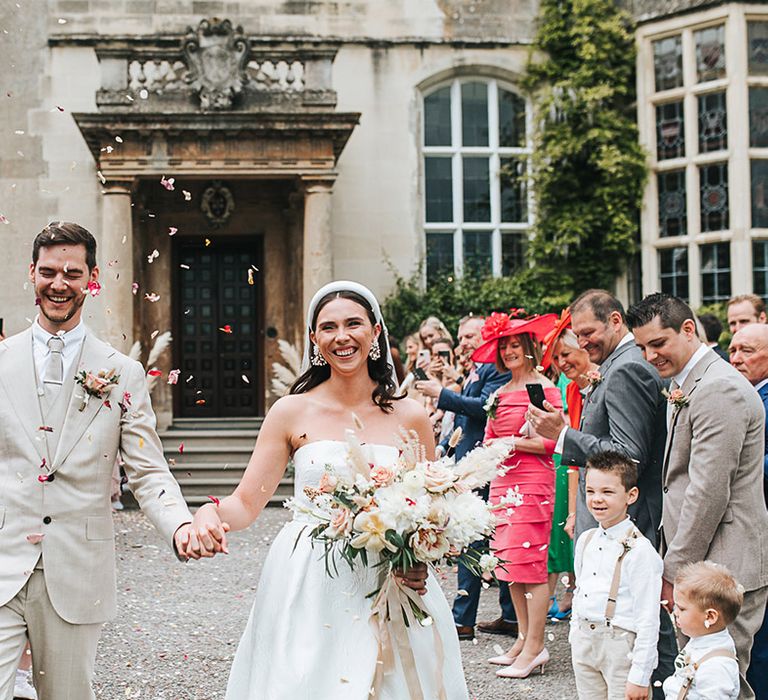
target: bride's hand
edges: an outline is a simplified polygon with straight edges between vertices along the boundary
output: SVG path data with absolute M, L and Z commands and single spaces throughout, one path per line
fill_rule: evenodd
M 428 569 L 426 564 L 421 563 L 412 567 L 405 571 L 395 569 L 394 573 L 398 578 L 402 584 L 416 591 L 419 595 L 423 595 L 427 593 L 426 585 L 426 581 L 428 573 Z
M 193 559 L 208 558 L 212 557 L 217 553 L 228 553 L 226 534 L 230 529 L 228 524 L 221 521 L 216 505 L 210 503 L 201 506 L 195 514 L 189 532 L 189 539 L 184 554 Z

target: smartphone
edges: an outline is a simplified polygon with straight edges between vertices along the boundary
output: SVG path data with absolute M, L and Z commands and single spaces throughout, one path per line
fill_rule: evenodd
M 421 364 L 424 362 L 429 363 L 431 359 L 431 355 L 429 349 L 424 349 L 419 351 L 417 358 L 417 364 Z
M 446 350 L 442 351 L 438 351 L 438 357 L 439 357 L 447 364 L 451 363 L 450 362 L 450 351 Z
M 412 370 L 412 373 L 417 381 L 425 381 L 429 379 L 427 375 L 421 367 L 417 367 Z
M 532 384 L 528 383 L 526 387 L 530 403 L 540 409 L 545 410 L 544 407 L 545 396 L 543 386 L 540 384 Z
M 3 318 L 0 318 L 0 337 L 4 336 L 3 335 Z

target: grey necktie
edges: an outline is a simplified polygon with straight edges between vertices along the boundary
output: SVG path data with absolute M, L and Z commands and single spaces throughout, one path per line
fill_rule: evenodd
M 63 357 L 62 352 L 64 345 L 63 339 L 57 336 L 51 336 L 47 342 L 50 353 L 45 375 L 43 380 L 45 384 L 63 385 Z

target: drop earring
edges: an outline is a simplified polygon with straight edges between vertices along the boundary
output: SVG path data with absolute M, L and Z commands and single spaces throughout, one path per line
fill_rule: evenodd
M 373 361 L 378 361 L 381 357 L 381 350 L 377 339 L 375 339 L 370 349 L 369 354 L 369 358 Z
M 311 364 L 316 367 L 321 367 L 327 365 L 327 362 L 324 356 L 321 354 L 317 345 L 313 345 L 312 355 L 311 360 Z

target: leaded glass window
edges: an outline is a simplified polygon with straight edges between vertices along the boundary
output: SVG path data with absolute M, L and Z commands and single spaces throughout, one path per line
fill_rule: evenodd
M 701 95 L 698 99 L 699 134 L 699 151 L 702 153 L 727 149 L 727 124 L 726 95 L 724 91 Z
M 508 233 L 502 235 L 502 275 L 509 275 L 523 268 L 525 264 L 525 258 L 527 239 L 525 235 L 517 233 Z
M 463 231 L 463 272 L 465 276 L 481 277 L 490 276 L 492 273 L 492 232 Z
M 768 241 L 762 240 L 757 241 L 753 241 L 752 247 L 753 269 L 753 292 L 764 299 L 768 294 Z
M 682 53 L 682 42 L 680 34 L 653 42 L 655 85 L 656 92 L 683 86 Z
M 686 203 L 685 170 L 673 170 L 657 174 L 658 189 L 658 202 L 660 237 L 685 235 L 687 230 L 687 222 L 686 218 L 687 208 Z
M 768 21 L 750 21 L 748 24 L 748 67 L 750 75 L 768 75 Z
M 710 27 L 694 32 L 696 51 L 697 82 L 705 82 L 725 77 L 726 67 L 725 59 L 724 25 Z
M 751 222 L 752 228 L 768 228 L 768 160 L 751 160 Z
M 427 246 L 427 278 L 433 280 L 440 276 L 453 274 L 454 268 L 454 258 L 453 233 L 428 233 L 426 238 Z
M 727 301 L 731 295 L 730 250 L 729 242 L 700 245 L 702 303 L 711 303 L 723 301 Z
M 684 247 L 676 247 L 674 248 L 666 248 L 659 251 L 660 288 L 662 292 L 675 296 L 687 301 L 689 297 L 688 268 L 688 249 Z
M 728 181 L 728 163 L 718 163 L 699 167 L 700 183 L 701 232 L 727 230 L 729 226 Z
M 749 87 L 749 121 L 750 147 L 768 147 L 768 87 Z
M 426 219 L 430 222 L 448 222 L 453 220 L 452 187 L 452 164 L 450 158 L 428 157 L 425 161 L 426 205 Z
M 677 101 L 656 106 L 657 159 L 662 160 L 685 156 L 684 107 L 682 101 Z
M 522 263 L 530 217 L 528 178 L 531 150 L 528 141 L 528 108 L 524 98 L 493 79 L 471 79 L 457 78 L 447 85 L 441 85 L 424 96 L 423 134 L 424 178 L 424 221 L 426 240 L 428 282 L 444 274 L 499 275 L 518 268 Z
M 425 98 L 425 146 L 451 146 L 451 119 L 450 88 L 446 87 L 434 92 Z

